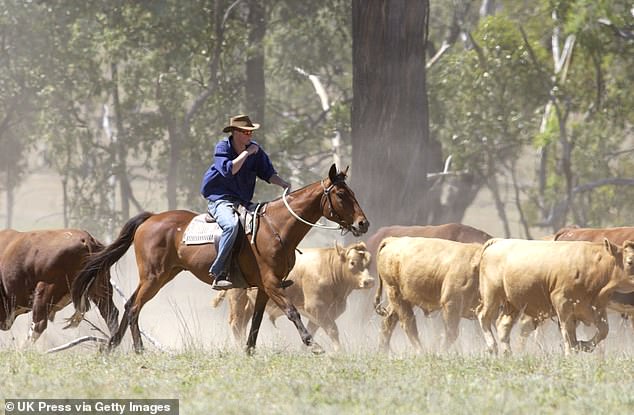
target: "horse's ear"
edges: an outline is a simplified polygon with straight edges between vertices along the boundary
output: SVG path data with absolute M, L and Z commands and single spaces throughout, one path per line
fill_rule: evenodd
M 347 177 L 348 172 L 349 168 L 349 164 L 348 167 L 347 165 L 344 171 L 343 170 L 343 175 Z
M 334 183 L 336 179 L 337 171 L 336 165 L 333 163 L 330 168 L 328 176 L 329 176 L 331 183 Z

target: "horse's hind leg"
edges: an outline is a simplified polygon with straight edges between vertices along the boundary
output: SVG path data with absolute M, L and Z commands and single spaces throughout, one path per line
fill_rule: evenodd
M 109 342 L 108 349 L 109 351 L 117 347 L 121 342 L 124 335 L 127 330 L 129 324 L 131 308 L 136 298 L 139 289 L 138 287 L 126 303 L 124 307 L 124 313 L 120 322 L 117 330 L 113 334 Z
M 147 277 L 141 279 L 134 302 L 130 309 L 129 323 L 135 350 L 138 354 L 143 350 L 143 346 L 140 329 L 138 323 L 139 314 L 143 306 L 155 296 L 161 288 L 176 276 L 181 270 L 147 275 Z M 140 276 L 146 275 L 143 269 L 140 265 Z

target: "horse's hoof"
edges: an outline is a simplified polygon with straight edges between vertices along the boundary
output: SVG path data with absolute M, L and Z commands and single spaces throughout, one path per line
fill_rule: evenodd
M 253 347 L 248 346 L 245 350 L 246 353 L 248 357 L 254 356 L 255 352 L 255 348 Z
M 325 353 L 325 351 L 318 343 L 314 342 L 313 342 L 308 348 L 311 353 L 315 355 L 320 355 Z
M 295 281 L 286 279 L 286 280 L 281 281 L 280 286 L 280 288 L 285 289 L 293 285 L 294 282 Z

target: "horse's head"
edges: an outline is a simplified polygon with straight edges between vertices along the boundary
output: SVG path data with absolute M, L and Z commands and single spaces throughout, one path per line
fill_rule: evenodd
M 359 205 L 352 190 L 347 185 L 345 181 L 348 168 L 342 172 L 338 172 L 334 163 L 329 170 L 329 183 L 321 181 L 324 188 L 324 196 L 321 203 L 322 213 L 324 217 L 339 224 L 343 228 L 352 232 L 354 236 L 359 236 L 368 231 L 369 223 L 363 211 Z

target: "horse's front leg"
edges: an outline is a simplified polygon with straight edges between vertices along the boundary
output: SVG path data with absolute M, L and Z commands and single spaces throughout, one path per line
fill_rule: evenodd
M 264 288 L 268 295 L 285 314 L 288 318 L 296 327 L 301 337 L 302 341 L 309 349 L 313 354 L 321 354 L 325 352 L 319 344 L 314 341 L 313 337 L 303 324 L 299 313 L 294 305 L 289 301 L 280 285 L 280 281 L 277 277 L 274 276 L 264 281 Z M 258 290 L 258 298 L 260 291 L 263 290 Z

